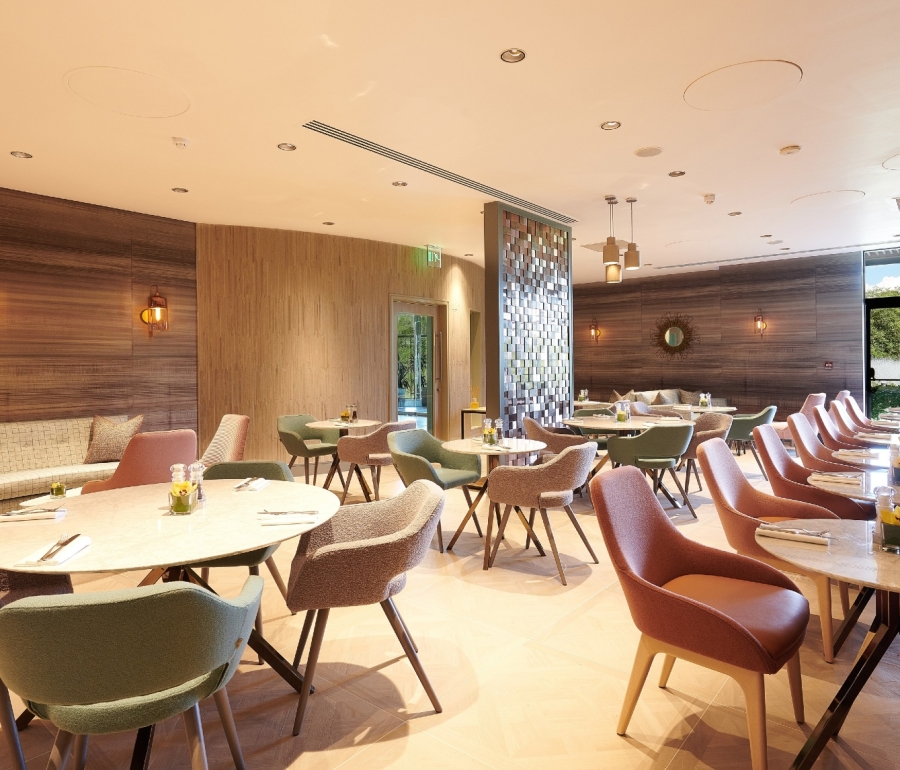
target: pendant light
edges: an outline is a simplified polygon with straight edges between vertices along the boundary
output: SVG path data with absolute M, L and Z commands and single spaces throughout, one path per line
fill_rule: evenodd
M 606 265 L 606 283 L 622 283 L 622 271 L 621 267 L 618 263 Z
M 630 197 L 625 200 L 630 206 L 631 230 L 631 241 L 628 245 L 624 255 L 624 270 L 636 270 L 641 268 L 641 259 L 640 254 L 634 241 L 633 212 L 633 204 L 638 199 Z
M 605 198 L 609 206 L 610 230 L 610 234 L 603 249 L 603 265 L 619 265 L 619 248 L 616 243 L 616 239 L 614 233 L 614 221 L 613 206 L 618 203 L 614 195 L 607 195 Z

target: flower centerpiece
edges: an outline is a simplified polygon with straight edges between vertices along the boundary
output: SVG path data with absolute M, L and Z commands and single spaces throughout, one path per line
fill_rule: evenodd
M 171 490 L 169 494 L 169 510 L 172 515 L 184 515 L 192 513 L 197 503 L 197 486 L 186 480 L 175 480 L 172 484 Z
M 350 422 L 351 418 L 351 413 L 349 408 L 345 408 L 340 414 L 340 420 L 343 422 Z
M 495 427 L 489 427 L 484 429 L 483 434 L 483 443 L 486 445 L 497 445 L 497 433 Z

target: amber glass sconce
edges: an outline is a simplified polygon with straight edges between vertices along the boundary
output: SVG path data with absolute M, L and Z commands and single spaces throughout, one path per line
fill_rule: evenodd
M 762 336 L 764 332 L 767 328 L 767 324 L 764 320 L 761 309 L 758 309 L 756 314 L 754 318 L 754 329 L 756 333 Z
M 590 331 L 591 341 L 595 343 L 599 342 L 600 335 L 601 333 L 597 325 L 596 318 L 592 318 L 590 327 Z
M 159 294 L 158 287 L 154 285 L 152 288 L 156 292 L 149 297 L 147 308 L 142 311 L 140 317 L 143 322 L 149 326 L 151 337 L 154 331 L 166 331 L 168 328 L 168 314 L 167 299 Z

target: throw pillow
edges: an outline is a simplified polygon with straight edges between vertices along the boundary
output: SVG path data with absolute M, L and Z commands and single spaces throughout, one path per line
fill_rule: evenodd
M 699 401 L 700 391 L 693 392 L 679 389 L 680 402 L 683 404 L 688 404 L 696 406 L 699 406 Z
M 670 399 L 663 395 L 661 390 L 652 401 L 652 405 L 669 405 L 673 403 Z
M 659 391 L 644 391 L 642 392 L 634 392 L 634 400 L 640 402 L 650 405 L 652 404 L 655 398 Z
M 126 447 L 132 438 L 139 430 L 145 417 L 141 415 L 122 423 L 113 421 L 98 415 L 94 417 L 91 433 L 91 437 L 84 464 L 119 461 Z
M 633 390 L 630 390 L 626 395 L 621 395 L 614 389 L 610 398 L 610 402 L 624 401 L 626 400 L 630 401 L 634 400 L 635 395 Z

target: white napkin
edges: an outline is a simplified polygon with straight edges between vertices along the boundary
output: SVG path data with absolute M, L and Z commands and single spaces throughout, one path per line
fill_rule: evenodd
M 892 434 L 880 433 L 860 432 L 856 434 L 859 438 L 871 439 L 869 440 L 889 442 L 892 438 Z
M 46 520 L 52 520 L 61 519 L 65 517 L 67 509 L 63 507 L 64 508 L 50 509 L 22 510 L 12 511 L 6 513 L 0 514 L 0 523 L 5 523 L 25 521 Z
M 845 451 L 839 450 L 834 453 L 835 458 L 840 458 L 853 460 L 870 459 L 877 459 L 879 455 L 874 452 L 855 452 L 848 450 Z
M 91 538 L 85 535 L 79 535 L 76 539 L 63 548 L 51 558 L 40 562 L 41 557 L 51 549 L 55 544 L 55 542 L 48 543 L 17 563 L 15 566 L 27 567 L 40 566 L 57 566 L 62 564 L 81 553 L 91 545 Z
M 248 478 L 234 487 L 237 491 L 258 491 L 267 486 L 270 482 L 270 480 L 262 478 L 258 478 L 250 483 L 245 483 L 250 480 Z
M 820 473 L 813 473 L 809 476 L 821 482 L 836 484 L 845 484 L 857 486 L 861 485 L 863 476 L 863 472 L 855 473 L 851 472 L 845 473 L 827 473 L 824 472 Z
M 809 535 L 769 528 L 760 527 L 756 530 L 759 535 L 767 537 L 825 545 L 829 544 L 828 538 L 819 536 Z
M 259 512 L 257 515 L 257 521 L 263 526 L 314 524 L 318 521 L 318 511 L 288 511 L 286 512 Z
M 681 417 L 671 416 L 662 416 L 657 419 L 664 422 L 682 422 Z
M 878 451 L 871 449 L 846 449 L 842 450 L 837 450 L 836 454 L 845 455 L 855 457 L 873 457 L 877 458 L 879 455 Z

